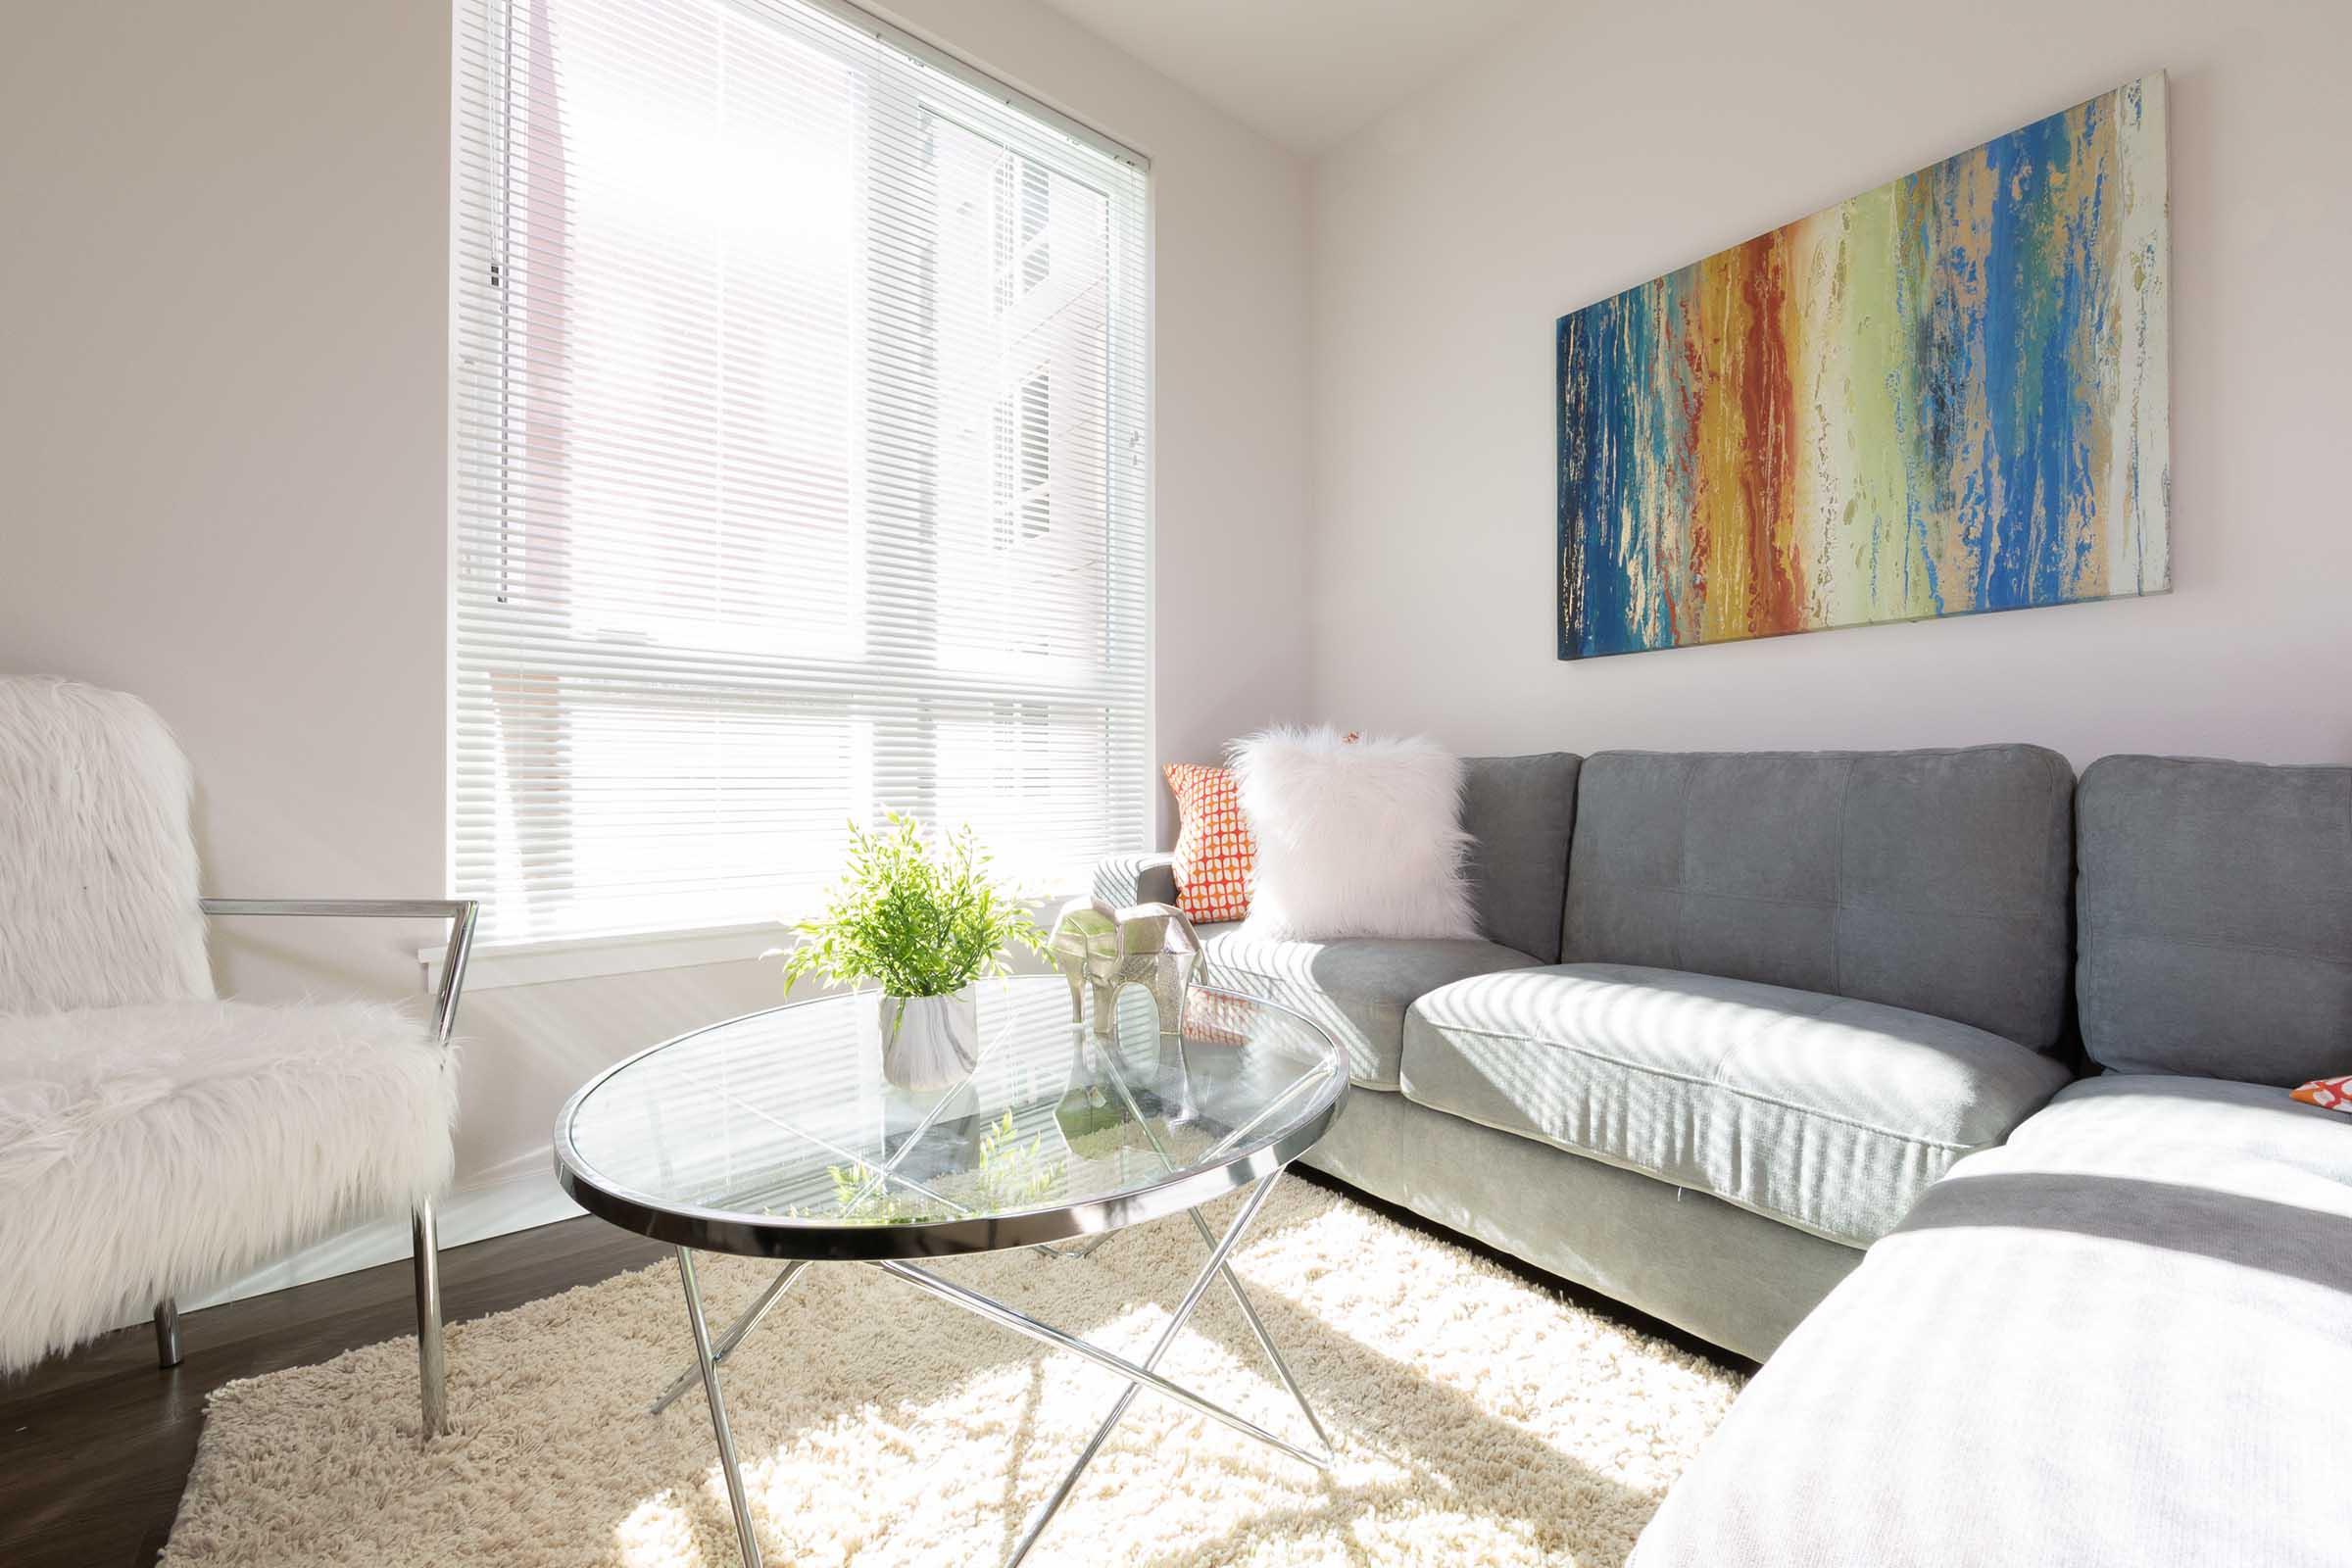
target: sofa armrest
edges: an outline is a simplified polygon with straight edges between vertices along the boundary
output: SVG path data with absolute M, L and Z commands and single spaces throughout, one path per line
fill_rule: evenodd
M 1173 869 L 1173 856 L 1162 851 L 1109 856 L 1097 865 L 1092 892 L 1094 897 L 1116 907 L 1147 903 L 1177 904 L 1178 895 Z

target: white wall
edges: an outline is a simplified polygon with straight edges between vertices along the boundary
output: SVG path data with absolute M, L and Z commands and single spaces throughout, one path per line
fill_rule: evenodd
M 2352 415 L 2343 259 L 2352 247 L 2344 170 L 2352 109 L 2338 78 L 2352 48 L 2352 6 L 2280 0 L 1796 0 L 1771 5 L 1655 3 L 1543 6 L 1468 67 L 1329 155 L 1316 169 L 1313 245 L 1313 699 L 1320 714 L 1348 724 L 1426 730 L 1464 750 L 1891 746 L 2023 739 L 2058 747 L 2080 764 L 2112 750 L 2186 751 L 2276 761 L 2351 758 L 2352 528 L 2339 476 Z M 1554 660 L 1553 322 L 1558 316 L 2159 68 L 2172 72 L 2174 596 L 1567 662 Z
M 222 0 L 219 3 L 24 7 L 11 11 L 0 74 L 0 670 L 58 672 L 141 692 L 172 721 L 194 760 L 206 891 L 260 896 L 429 896 L 443 891 L 450 11 L 444 0 Z M 1303 709 L 1306 323 L 1305 167 L 1031 0 L 907 4 L 906 23 L 1154 157 L 1158 745 L 1165 759 L 1206 757 L 1225 736 Z M 774 1000 L 772 969 L 740 962 L 477 993 L 466 1009 L 460 1182 L 541 1170 L 556 1109 L 594 1068 L 668 1034 Z M 240 926 L 216 933 L 216 966 L 224 988 L 255 996 L 415 993 L 430 928 Z
M 244 895 L 431 896 L 441 891 L 448 22 L 438 11 L 354 13 L 335 24 L 299 0 L 271 5 L 15 7 L 0 53 L 0 670 L 57 672 L 140 692 L 177 728 L 200 780 L 199 831 L 210 892 Z M 222 979 L 238 986 L 416 986 L 410 956 L 431 928 L 326 931 L 247 926 L 220 952 Z

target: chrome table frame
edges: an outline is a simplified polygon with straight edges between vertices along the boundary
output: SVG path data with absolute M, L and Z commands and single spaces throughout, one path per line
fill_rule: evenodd
M 1080 1356 L 1125 1380 L 1125 1387 L 1074 1462 L 1026 1524 L 1004 1568 L 1022 1564 L 1132 1404 L 1148 1389 L 1320 1470 L 1333 1465 L 1331 1439 L 1229 1261 L 1292 1161 L 1319 1141 L 1337 1116 L 1349 1087 L 1345 1069 L 1323 1086 L 1301 1078 L 1181 1173 L 1146 1118 L 1113 1050 L 1102 1051 L 1113 1088 L 1150 1140 L 1166 1178 L 1155 1184 L 1101 1200 L 1000 1216 L 971 1213 L 920 1225 L 851 1225 L 828 1230 L 765 1223 L 754 1216 L 671 1204 L 594 1177 L 569 1138 L 574 1113 L 606 1079 L 651 1052 L 638 1054 L 591 1081 L 570 1101 L 558 1122 L 554 1151 L 560 1183 L 584 1208 L 625 1228 L 674 1245 L 696 1357 L 649 1406 L 657 1416 L 699 1381 L 706 1398 L 745 1568 L 763 1568 L 718 1369 L 813 1262 L 861 1262 L 1003 1328 Z M 911 1258 L 1027 1248 L 1071 1259 L 1085 1257 L 1123 1228 L 1182 1211 L 1210 1252 L 1143 1361 L 1134 1362 L 920 1267 Z M 1263 1352 L 1315 1438 L 1311 1447 L 1283 1438 L 1159 1374 L 1157 1366 L 1212 1285 L 1223 1280 Z M 788 1258 L 780 1272 L 720 1334 L 711 1335 L 694 1264 L 697 1250 Z M 953 1097 L 944 1097 L 844 1206 L 849 1208 L 885 1183 Z M 1234 1152 L 1310 1088 L 1316 1100 L 1281 1135 L 1254 1149 Z M 1200 1211 L 1202 1203 L 1247 1188 L 1250 1196 L 1219 1238 Z M 1250 997 L 1252 1005 L 1290 1011 Z

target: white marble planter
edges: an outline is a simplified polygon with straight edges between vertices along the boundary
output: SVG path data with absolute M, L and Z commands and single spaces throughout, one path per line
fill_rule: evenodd
M 959 992 L 943 996 L 901 998 L 884 995 L 878 999 L 885 1077 L 893 1085 L 909 1090 L 928 1091 L 950 1088 L 964 1081 L 976 1061 L 978 1033 L 976 995 L 969 986 Z

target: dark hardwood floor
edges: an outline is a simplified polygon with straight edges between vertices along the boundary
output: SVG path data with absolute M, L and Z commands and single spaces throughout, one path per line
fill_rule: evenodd
M 196 1447 L 206 1394 L 225 1382 L 309 1363 L 414 1330 L 410 1263 L 403 1261 L 183 1316 L 183 1364 L 168 1373 L 155 1366 L 153 1335 L 145 1325 L 115 1334 L 0 1389 L 0 1568 L 114 1568 L 154 1562 L 169 1535 Z M 445 1251 L 442 1264 L 445 1316 L 454 1321 L 484 1315 L 659 1260 L 670 1250 L 586 1216 Z M 1398 1221 L 1490 1257 L 1540 1288 L 1744 1373 L 1753 1365 L 1640 1313 L 1298 1166 L 1298 1175 L 1342 1192 Z

